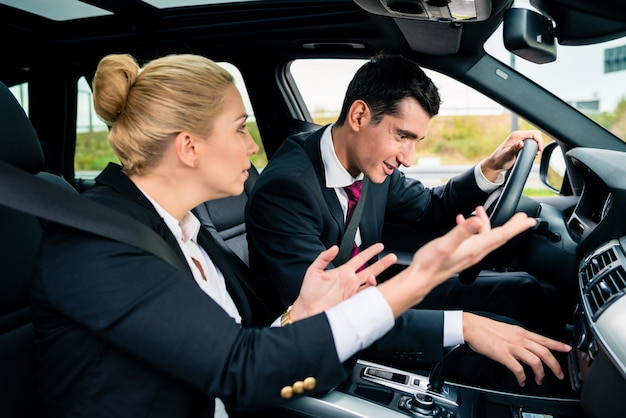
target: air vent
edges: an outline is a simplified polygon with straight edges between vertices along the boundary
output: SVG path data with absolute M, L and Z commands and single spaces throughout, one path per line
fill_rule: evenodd
M 610 304 L 626 293 L 626 271 L 624 265 L 624 257 L 617 242 L 613 241 L 611 245 L 605 246 L 588 257 L 579 270 L 581 286 L 590 318 L 595 321 Z
M 586 263 L 581 269 L 580 274 L 582 275 L 583 283 L 584 284 L 591 282 L 596 275 L 602 270 L 617 260 L 617 256 L 615 252 L 615 247 L 611 247 L 606 250 L 599 253 L 594 254 Z
M 590 286 L 586 292 L 586 296 L 592 316 L 595 320 L 608 305 L 610 303 L 624 294 L 626 289 L 626 272 L 620 264 L 617 268 L 610 270 Z

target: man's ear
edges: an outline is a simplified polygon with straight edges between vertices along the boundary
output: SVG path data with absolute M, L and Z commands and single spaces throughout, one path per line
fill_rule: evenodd
M 194 138 L 187 132 L 178 132 L 174 141 L 175 149 L 180 162 L 184 165 L 190 167 L 196 167 L 198 159 L 197 151 L 194 144 Z
M 349 110 L 347 119 L 349 124 L 353 130 L 357 131 L 369 123 L 370 115 L 370 111 L 368 105 L 362 100 L 357 100 L 352 103 Z

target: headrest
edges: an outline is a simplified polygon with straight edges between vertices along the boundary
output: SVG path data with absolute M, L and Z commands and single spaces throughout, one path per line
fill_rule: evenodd
M 44 158 L 42 149 L 36 133 L 28 117 L 14 96 L 4 83 L 0 82 L 0 160 L 34 174 L 40 172 L 44 166 Z

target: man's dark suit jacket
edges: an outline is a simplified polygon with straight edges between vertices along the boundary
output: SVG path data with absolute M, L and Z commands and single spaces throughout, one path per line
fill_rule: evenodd
M 227 287 L 243 318 L 244 327 L 240 326 L 197 286 L 190 271 L 179 271 L 158 257 L 128 245 L 54 224 L 45 236 L 40 253 L 32 294 L 36 351 L 36 403 L 41 417 L 213 417 L 214 397 L 222 398 L 229 411 L 259 409 L 279 404 L 281 389 L 309 376 L 317 378 L 317 389 L 323 390 L 339 383 L 345 378 L 345 369 L 337 358 L 331 331 L 325 315 L 318 315 L 283 328 L 254 329 L 244 326 L 251 322 L 250 309 L 240 285 L 247 271 L 229 261 L 231 256 L 222 252 L 205 230 L 200 232 L 199 241 L 225 276 Z M 97 179 L 97 184 L 85 194 L 96 201 L 127 214 L 154 229 L 184 258 L 174 237 L 154 208 L 117 165 L 110 165 Z
M 279 148 L 257 180 L 246 207 L 246 224 L 251 267 L 266 281 L 263 285 L 276 289 L 283 304 L 274 308 L 277 313 L 290 304 L 298 294 L 305 271 L 320 252 L 341 242 L 344 230 L 343 213 L 334 189 L 326 188 L 324 170 L 320 152 L 320 139 L 326 126 L 318 130 L 290 137 Z M 395 170 L 382 184 L 370 184 L 360 223 L 360 231 L 364 247 L 380 242 L 385 217 L 390 216 L 424 231 L 435 231 L 452 226 L 458 213 L 470 214 L 488 195 L 478 188 L 472 169 L 435 189 L 426 189 L 421 182 L 407 178 L 399 170 Z M 443 311 L 412 310 L 399 318 L 393 331 L 377 343 L 377 351 L 391 351 L 394 358 L 411 358 L 428 361 L 437 360 L 442 356 Z
M 319 253 L 333 245 L 339 245 L 344 231 L 343 213 L 334 189 L 326 187 L 324 169 L 320 152 L 320 140 L 326 126 L 315 131 L 293 136 L 287 139 L 272 158 L 257 180 L 246 207 L 246 227 L 249 245 L 251 266 L 278 291 L 283 305 L 288 305 L 297 296 L 302 278 L 307 268 Z M 425 188 L 421 182 L 407 178 L 400 170 L 395 170 L 382 184 L 370 184 L 360 224 L 361 239 L 365 247 L 381 241 L 385 217 L 389 216 L 423 231 L 435 231 L 452 226 L 458 213 L 470 214 L 488 195 L 480 190 L 471 170 L 434 189 Z

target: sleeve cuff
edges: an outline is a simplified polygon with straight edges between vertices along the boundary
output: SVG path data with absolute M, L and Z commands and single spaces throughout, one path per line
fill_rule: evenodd
M 501 173 L 499 177 L 496 182 L 492 182 L 487 179 L 482 172 L 481 167 L 482 162 L 474 166 L 474 173 L 476 181 L 478 186 L 483 192 L 490 193 L 494 191 L 504 183 L 505 178 L 504 173 Z
M 444 324 L 443 347 L 450 347 L 465 343 L 464 342 L 463 329 L 463 322 L 462 311 L 444 311 Z
M 338 357 L 342 362 L 348 359 L 357 352 L 365 348 L 391 330 L 394 325 L 394 318 L 390 306 L 376 287 L 369 287 L 325 312 L 327 316 L 334 339 Z

